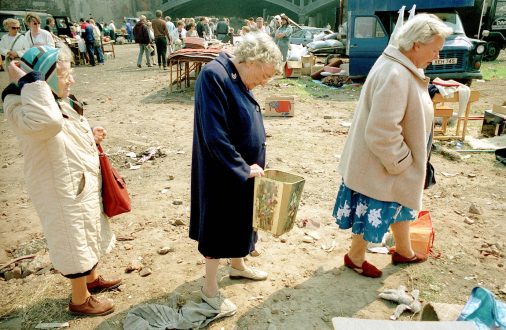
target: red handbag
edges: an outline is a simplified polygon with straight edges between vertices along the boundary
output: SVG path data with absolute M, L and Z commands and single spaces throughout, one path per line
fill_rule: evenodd
M 106 155 L 103 151 L 100 145 L 98 145 L 99 154 L 102 176 L 102 192 L 103 204 L 105 213 L 108 217 L 112 217 L 124 213 L 131 211 L 131 201 L 124 181 L 117 171 L 110 163 Z

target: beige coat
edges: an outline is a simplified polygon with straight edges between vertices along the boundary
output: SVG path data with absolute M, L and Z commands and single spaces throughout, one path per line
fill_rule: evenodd
M 75 111 L 66 101 L 61 101 L 61 111 L 55 100 L 49 87 L 43 80 L 24 85 L 20 95 L 7 95 L 4 101 L 4 110 L 9 123 L 20 144 L 21 150 L 24 156 L 24 174 L 29 195 L 40 218 L 47 241 L 50 258 L 55 268 L 64 275 L 80 274 L 92 269 L 102 255 L 110 251 L 114 245 L 115 239 L 110 227 L 107 216 L 103 213 L 101 197 L 101 176 L 98 154 L 90 127 L 86 119 Z
M 424 76 L 423 70 L 419 69 L 403 54 L 393 46 L 388 46 L 371 70 L 363 87 L 348 137 L 344 146 L 338 169 L 347 187 L 369 197 L 382 201 L 395 202 L 415 210 L 421 210 L 427 158 L 427 146 L 433 123 L 433 110 L 432 103 L 428 90 L 429 79 Z

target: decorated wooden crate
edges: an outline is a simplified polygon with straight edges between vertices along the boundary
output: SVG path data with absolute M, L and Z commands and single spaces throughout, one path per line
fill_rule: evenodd
M 302 176 L 276 170 L 265 170 L 265 177 L 255 177 L 253 227 L 256 231 L 259 229 L 271 233 L 276 236 L 279 236 L 286 232 L 290 231 L 294 226 L 297 212 L 305 180 Z

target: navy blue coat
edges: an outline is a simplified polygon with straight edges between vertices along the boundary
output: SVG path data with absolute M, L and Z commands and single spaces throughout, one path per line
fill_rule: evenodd
M 235 258 L 244 257 L 253 250 L 258 236 L 252 227 L 254 178 L 249 179 L 250 165 L 257 164 L 264 169 L 266 138 L 260 107 L 254 98 L 252 92 L 246 89 L 234 65 L 223 51 L 216 59 L 205 66 L 200 73 L 195 86 L 195 109 L 191 178 L 191 201 L 190 238 L 198 241 L 198 249 L 204 256 L 214 258 Z

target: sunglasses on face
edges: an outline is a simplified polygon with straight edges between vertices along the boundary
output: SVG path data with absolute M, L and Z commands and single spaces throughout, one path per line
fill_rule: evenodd
M 40 25 L 40 23 L 36 22 L 30 22 L 35 25 Z
M 18 30 L 21 28 L 19 27 L 9 27 L 14 30 Z

